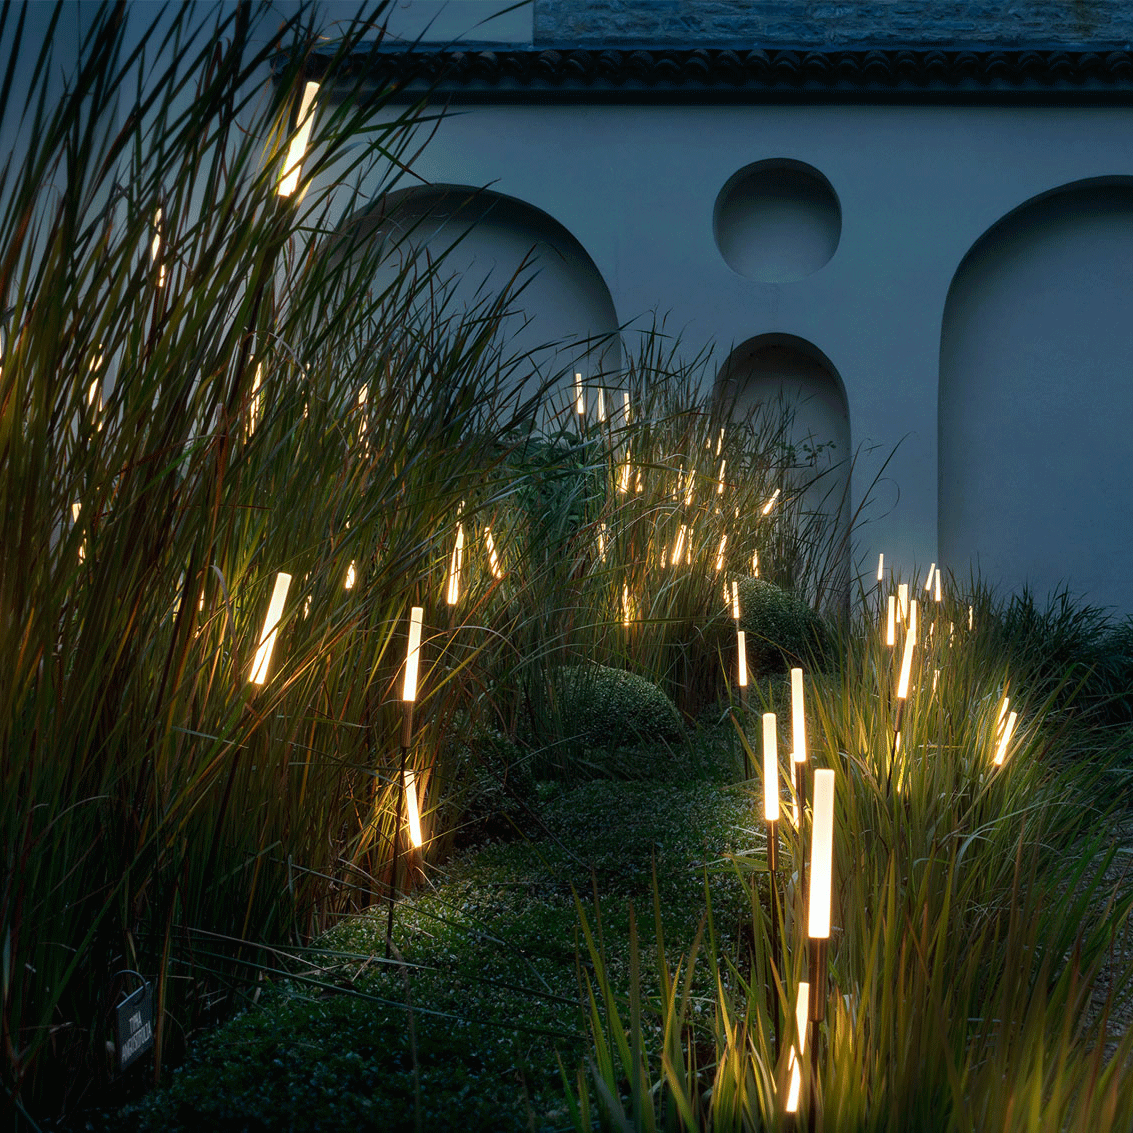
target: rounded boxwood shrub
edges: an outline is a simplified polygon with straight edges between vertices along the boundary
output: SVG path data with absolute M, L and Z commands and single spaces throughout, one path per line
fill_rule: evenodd
M 829 634 L 820 616 L 800 598 L 763 579 L 746 577 L 739 580 L 739 593 L 741 614 L 740 627 L 745 631 L 748 665 L 752 674 L 757 677 L 783 672 L 791 667 L 810 661 L 821 662 L 827 650 Z
M 565 736 L 590 747 L 608 750 L 645 741 L 668 741 L 678 739 L 683 732 L 679 711 L 661 688 L 643 676 L 597 664 L 562 666 L 553 676 L 554 695 Z

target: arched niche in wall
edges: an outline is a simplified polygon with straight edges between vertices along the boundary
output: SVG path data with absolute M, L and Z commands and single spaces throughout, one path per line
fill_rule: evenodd
M 1014 589 L 1029 583 L 1040 598 L 1064 582 L 1093 603 L 1133 610 L 1129 566 L 1133 559 L 1133 476 L 1133 180 L 1077 182 L 1024 204 L 989 229 L 965 256 L 952 282 L 943 317 L 939 391 L 939 557 L 954 570 L 965 571 L 971 561 L 990 582 Z
M 822 578 L 811 582 L 819 586 L 825 605 L 843 604 L 848 595 L 850 572 L 850 499 L 851 435 L 847 397 L 843 382 L 831 362 L 817 347 L 800 337 L 783 334 L 764 334 L 735 347 L 718 372 L 713 396 L 736 421 L 751 417 L 757 427 L 781 429 L 782 442 L 790 447 L 789 458 L 794 482 L 805 487 L 799 500 L 803 521 L 822 527 L 826 543 L 816 566 Z
M 388 276 L 410 264 L 419 274 L 435 264 L 437 281 L 449 289 L 449 310 L 472 309 L 510 285 L 515 290 L 500 330 L 507 357 L 531 352 L 520 371 L 531 376 L 517 388 L 524 395 L 534 393 L 542 382 L 554 381 L 548 402 L 564 407 L 571 397 L 575 371 L 591 386 L 619 386 L 621 351 L 617 318 L 610 292 L 592 259 L 574 236 L 559 222 L 528 203 L 493 192 L 453 184 L 393 190 L 356 218 L 353 237 L 383 240 Z

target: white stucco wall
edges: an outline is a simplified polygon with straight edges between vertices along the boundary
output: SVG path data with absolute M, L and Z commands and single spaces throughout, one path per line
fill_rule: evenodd
M 1133 175 L 1133 117 L 1121 107 L 820 105 L 668 106 L 562 105 L 461 106 L 440 128 L 414 168 L 427 181 L 483 185 L 533 205 L 559 222 L 582 244 L 608 286 L 620 322 L 656 309 L 671 312 L 691 351 L 715 341 L 721 363 L 733 346 L 766 332 L 794 335 L 811 343 L 827 357 L 845 385 L 853 445 L 867 448 L 855 471 L 855 508 L 885 458 L 897 446 L 861 531 L 855 557 L 868 573 L 882 549 L 893 566 L 908 571 L 938 559 L 938 392 L 942 322 L 949 288 L 965 254 L 994 223 L 1032 197 L 1083 178 Z M 841 206 L 841 236 L 831 261 L 806 278 L 788 283 L 763 283 L 741 277 L 726 264 L 713 238 L 713 208 L 721 189 L 736 171 L 753 162 L 780 158 L 806 163 L 826 176 Z M 1074 552 L 1056 574 L 1075 585 Z M 1031 458 L 1028 437 L 1017 436 L 1018 454 Z M 1114 461 L 1133 462 L 1133 448 L 1113 453 Z M 1126 560 L 1133 562 L 1133 536 L 1110 535 L 1128 541 Z M 1101 518 L 1107 503 L 1100 497 L 1091 503 Z M 966 575 L 967 562 L 945 564 Z

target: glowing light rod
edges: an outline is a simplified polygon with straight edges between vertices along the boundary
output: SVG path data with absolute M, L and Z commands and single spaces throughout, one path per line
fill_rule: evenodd
M 319 84 L 315 82 L 307 82 L 304 87 L 299 110 L 297 129 L 291 140 L 285 160 L 284 169 L 277 190 L 279 197 L 291 197 L 297 189 L 301 173 L 301 168 L 310 136 L 314 118 L 316 99 L 319 89 Z
M 407 656 L 402 697 L 403 702 L 413 702 L 416 698 L 419 669 L 420 646 L 422 633 L 423 607 L 415 606 L 411 608 L 408 639 Z
M 262 685 L 266 680 L 279 624 L 283 613 L 286 597 L 292 576 L 280 571 L 276 577 L 273 590 L 260 639 L 255 655 L 249 679 L 251 683 Z

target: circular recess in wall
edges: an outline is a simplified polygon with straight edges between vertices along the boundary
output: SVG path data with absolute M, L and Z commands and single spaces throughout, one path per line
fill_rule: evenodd
M 713 220 L 714 237 L 722 257 L 735 272 L 754 281 L 776 283 L 800 280 L 820 269 L 832 258 L 840 240 L 842 208 L 828 180 L 814 167 L 791 159 L 770 159 L 746 166 L 729 178 L 716 199 Z

